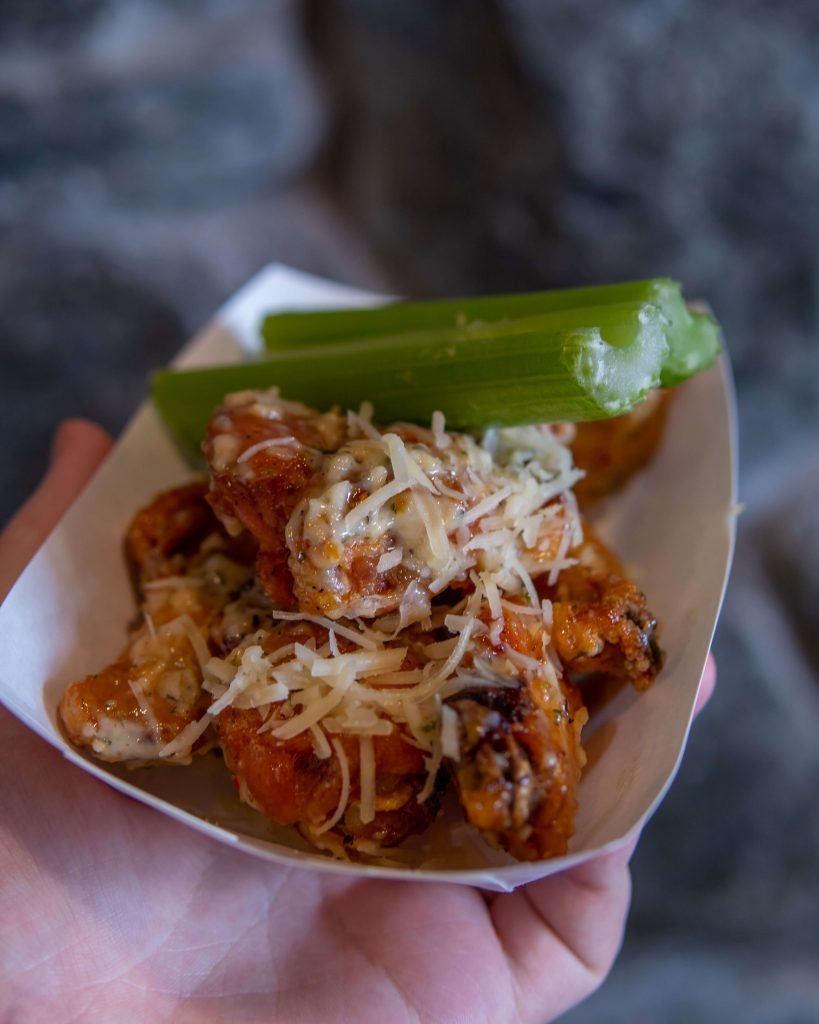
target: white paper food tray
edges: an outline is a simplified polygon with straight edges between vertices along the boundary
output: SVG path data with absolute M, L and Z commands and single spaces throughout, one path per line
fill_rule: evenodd
M 651 465 L 605 506 L 599 521 L 600 532 L 630 568 L 660 622 L 667 662 L 656 684 L 645 695 L 622 689 L 583 730 L 589 762 L 580 787 L 580 809 L 569 855 L 546 862 L 519 863 L 470 837 L 471 830 L 455 826 L 457 807 L 437 821 L 429 835 L 398 855 L 409 864 L 363 865 L 335 861 L 311 849 L 293 829 L 277 827 L 239 802 L 225 767 L 214 754 L 195 759 L 193 766 L 129 770 L 94 762 L 68 746 L 58 727 L 55 708 L 66 685 L 112 662 L 125 643 L 125 626 L 134 614 L 134 598 L 121 553 L 122 537 L 132 514 L 159 491 L 184 481 L 191 474 L 149 403 L 138 411 L 111 455 L 25 571 L 0 610 L 0 701 L 75 764 L 112 786 L 215 839 L 267 859 L 360 876 L 450 881 L 504 891 L 560 870 L 614 846 L 657 807 L 668 788 L 682 756 L 697 692 L 722 599 L 733 548 L 736 499 L 735 415 L 729 365 L 725 355 L 716 366 L 680 387 L 672 402 L 664 439 Z M 178 362 L 188 366 L 230 361 L 259 345 L 258 327 L 263 314 L 289 309 L 333 308 L 378 303 L 379 298 L 275 265 L 263 269 L 221 309 L 210 325 L 185 348 Z

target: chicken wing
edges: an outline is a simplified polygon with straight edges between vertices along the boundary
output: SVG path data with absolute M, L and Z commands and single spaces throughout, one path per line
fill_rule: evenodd
M 273 738 L 270 732 L 258 733 L 263 721 L 258 711 L 230 709 L 223 711 L 217 720 L 219 741 L 228 767 L 243 800 L 281 825 L 295 825 L 313 842 L 321 846 L 331 842 L 351 851 L 364 846 L 375 848 L 395 846 L 411 835 L 425 831 L 437 813 L 440 799 L 434 795 L 421 804 L 417 799 L 426 779 L 423 756 L 397 728 L 389 736 L 377 736 L 372 739 L 376 779 L 375 814 L 372 822 L 361 821 L 361 759 L 359 738 L 344 735 L 335 740 L 343 749 L 344 763 L 337 754 L 321 760 L 317 755 L 309 732 L 284 742 Z M 333 818 L 341 800 L 347 774 L 345 810 L 337 823 L 325 831 L 322 827 Z
M 624 415 L 604 420 L 584 422 L 577 425 L 571 446 L 575 463 L 585 474 L 574 488 L 580 504 L 585 507 L 617 490 L 649 461 L 661 440 L 671 391 L 657 389 L 650 393 L 646 400 Z
M 422 801 L 418 799 L 428 782 L 425 757 L 404 725 L 382 718 L 379 723 L 389 731 L 365 737 L 342 731 L 330 732 L 332 747 L 321 729 L 322 744 L 316 743 L 316 730 L 307 727 L 286 738 L 277 737 L 275 728 L 291 722 L 302 699 L 295 691 L 290 697 L 261 708 L 225 707 L 215 720 L 219 743 L 242 800 L 280 824 L 297 826 L 313 843 L 340 851 L 372 850 L 396 845 L 412 834 L 423 832 L 437 814 L 445 779 L 443 774 Z M 282 624 L 265 635 L 262 648 L 276 663 L 276 651 L 306 644 L 327 652 L 328 629 L 305 621 Z M 371 756 L 374 799 L 371 817 L 362 808 L 362 760 Z M 350 646 L 342 640 L 339 654 L 348 654 Z
M 127 646 L 114 664 L 68 687 L 58 707 L 61 721 L 72 743 L 103 760 L 146 763 L 163 758 L 162 751 L 203 714 L 211 699 L 202 689 L 202 663 L 212 654 L 227 651 L 254 623 L 246 621 L 257 605 L 244 594 L 253 585 L 247 550 L 225 534 L 205 499 L 206 484 L 195 483 L 164 492 L 137 514 L 126 532 L 126 551 L 143 600 L 143 620 L 132 629 Z M 208 738 L 200 736 L 195 742 L 201 747 Z M 236 598 L 241 592 L 246 596 L 237 606 Z
M 323 453 L 337 449 L 346 436 L 346 420 L 337 412 L 320 414 L 300 404 L 281 400 L 276 391 L 254 392 L 230 394 L 211 420 L 203 447 L 210 469 L 210 502 L 229 535 L 239 537 L 245 529 L 258 545 L 257 571 L 271 599 L 284 606 L 293 605 L 293 586 L 284 539 L 285 527 L 305 487 L 321 466 Z
M 580 774 L 585 758 L 580 741 L 581 729 L 588 717 L 577 690 L 564 678 L 560 678 L 547 653 L 548 632 L 542 618 L 519 615 L 506 610 L 499 644 L 495 645 L 496 673 L 503 673 L 503 686 L 463 690 L 448 702 L 459 718 L 460 756 L 452 768 L 465 817 L 493 844 L 501 847 L 522 861 L 563 855 L 574 829 Z M 475 656 L 486 656 L 487 640 L 477 642 Z
M 575 518 L 568 491 L 580 474 L 572 468 L 569 450 L 559 440 L 560 430 L 547 426 L 490 431 L 479 444 L 473 437 L 398 423 L 380 432 L 361 416 L 318 413 L 279 398 L 275 390 L 230 395 L 212 420 L 204 447 L 211 471 L 211 503 L 232 536 L 247 530 L 260 546 L 257 570 L 272 600 L 318 615 L 371 618 L 400 611 L 403 625 L 426 617 L 431 601 L 449 586 L 465 584 L 471 570 L 493 572 L 501 589 L 518 590 L 523 573 L 551 571 L 564 555 Z
M 549 426 L 490 431 L 480 444 L 468 435 L 443 433 L 407 424 L 395 424 L 385 430 L 350 440 L 325 459 L 293 511 L 286 533 L 296 600 L 301 608 L 332 617 L 374 617 L 401 610 L 403 625 L 426 617 L 431 601 L 450 587 L 465 587 L 472 571 L 491 573 L 501 590 L 519 591 L 522 573 L 535 575 L 559 564 L 573 534 L 574 512 L 568 490 L 580 474 L 572 469 L 569 453 Z
M 562 571 L 554 588 L 543 588 L 553 600 L 554 641 L 557 652 L 568 669 L 574 673 L 600 673 L 628 681 L 639 690 L 647 690 L 662 667 L 663 653 L 657 641 L 657 623 L 641 590 L 626 577 L 615 557 L 587 527 L 584 543 L 574 551 L 578 563 Z

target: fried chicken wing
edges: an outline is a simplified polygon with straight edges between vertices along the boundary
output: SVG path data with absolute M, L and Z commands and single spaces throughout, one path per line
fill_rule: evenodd
M 657 389 L 651 392 L 646 400 L 624 415 L 608 419 L 577 424 L 574 438 L 571 445 L 575 463 L 586 474 L 575 486 L 576 497 L 584 507 L 619 489 L 632 476 L 647 464 L 660 442 L 665 422 L 671 392 Z
M 428 472 L 426 493 L 422 497 L 427 523 L 451 523 L 465 505 L 459 489 L 455 497 L 442 495 L 431 482 L 443 473 L 450 490 L 457 485 L 452 469 L 441 460 L 430 432 L 404 424 L 389 429 L 382 440 L 381 435 L 352 438 L 326 458 L 306 489 L 288 524 L 286 536 L 296 600 L 303 609 L 332 617 L 374 617 L 398 610 L 411 585 L 422 612 L 427 613 L 434 577 L 442 577 L 442 586 L 465 573 L 462 567 L 453 563 L 448 544 L 438 543 L 438 550 L 410 494 L 410 464 L 420 477 Z M 396 460 L 407 454 L 408 444 L 412 453 L 404 461 L 406 482 L 396 477 Z
M 567 548 L 571 532 L 568 488 L 578 477 L 551 427 L 528 427 L 491 432 L 481 445 L 468 435 L 448 434 L 407 424 L 394 424 L 381 434 L 371 428 L 365 437 L 353 438 L 324 460 L 292 514 L 286 533 L 296 600 L 301 608 L 332 617 L 375 617 L 403 609 L 402 622 L 412 622 L 427 615 L 430 602 L 448 587 L 465 585 L 471 571 L 491 572 L 502 589 L 518 590 L 522 573 L 535 575 L 559 558 L 560 547 Z
M 490 650 L 504 663 L 493 671 L 505 674 L 504 685 L 462 691 L 448 703 L 459 715 L 460 757 L 452 767 L 465 817 L 491 842 L 521 860 L 532 860 L 564 854 L 574 829 L 581 769 L 585 759 L 579 735 L 587 716 L 578 692 L 566 679 L 559 678 L 546 654 L 549 636 L 543 620 L 506 611 L 500 641 L 491 648 L 485 638 L 476 644 L 476 657 Z
M 72 743 L 105 761 L 150 762 L 160 758 L 160 752 L 203 713 L 212 698 L 202 690 L 202 653 L 219 653 L 239 641 L 231 632 L 247 629 L 247 614 L 253 603 L 244 602 L 242 622 L 224 614 L 238 594 L 251 583 L 252 571 L 243 561 L 249 553 L 225 534 L 205 499 L 206 484 L 195 483 L 164 492 L 137 513 L 126 532 L 126 551 L 143 598 L 143 621 L 132 630 L 126 648 L 114 664 L 68 687 L 59 705 L 59 716 Z
M 126 557 L 139 584 L 151 581 L 159 577 L 180 574 L 186 571 L 192 554 L 196 552 L 205 538 L 220 529 L 206 500 L 208 485 L 204 480 L 168 490 L 159 495 L 135 515 L 126 532 L 125 539 Z
M 316 844 L 349 850 L 395 846 L 410 835 L 424 831 L 437 814 L 444 777 L 422 802 L 418 798 L 427 782 L 425 758 L 404 727 L 380 720 L 390 731 L 365 738 L 345 732 L 330 733 L 332 746 L 325 739 L 317 745 L 315 732 L 307 728 L 283 739 L 275 735 L 276 726 L 286 725 L 295 716 L 300 696 L 296 694 L 264 709 L 227 707 L 215 719 L 219 742 L 241 798 L 279 824 L 296 826 Z M 275 659 L 276 651 L 299 644 L 326 645 L 328 630 L 307 622 L 285 623 L 267 634 L 263 641 L 264 651 Z M 369 821 L 362 808 L 362 761 L 370 744 L 374 789 L 373 813 Z M 343 642 L 339 653 L 349 653 L 350 645 Z
M 426 779 L 423 755 L 397 729 L 387 736 L 373 736 L 376 787 L 374 819 L 364 824 L 361 819 L 361 762 L 359 738 L 343 735 L 337 739 L 344 752 L 349 791 L 347 808 L 338 822 L 324 833 L 322 828 L 334 815 L 340 803 L 344 781 L 340 758 L 335 754 L 324 759 L 318 758 L 309 732 L 283 742 L 272 737 L 270 732 L 258 733 L 263 721 L 257 710 L 230 709 L 218 716 L 219 743 L 242 799 L 281 825 L 296 825 L 312 841 L 334 840 L 352 851 L 363 844 L 373 847 L 394 847 L 412 834 L 423 832 L 435 817 L 440 802 L 434 795 L 421 804 L 417 799 Z
M 644 594 L 634 583 L 626 578 L 613 554 L 588 529 L 584 543 L 574 552 L 578 563 L 562 572 L 554 588 L 548 588 L 553 599 L 554 641 L 559 657 L 573 673 L 595 672 L 627 680 L 640 691 L 650 686 L 662 666 L 663 654 L 657 640 L 657 621 L 649 609 Z
M 457 753 L 437 734 L 435 702 L 424 711 L 424 695 L 415 698 L 410 687 L 394 690 L 395 678 L 356 679 L 359 694 L 386 700 L 375 724 L 388 731 L 371 737 L 375 792 L 372 817 L 363 814 L 363 737 L 344 732 L 342 721 L 322 720 L 334 746 L 322 749 L 314 731 L 306 726 L 290 736 L 287 726 L 304 711 L 309 679 L 297 683 L 289 698 L 264 709 L 227 707 L 215 718 L 219 742 L 242 799 L 282 825 L 296 825 L 313 842 L 351 851 L 369 851 L 398 844 L 412 834 L 423 832 L 437 814 L 440 795 L 454 776 L 465 816 L 489 840 L 524 860 L 563 853 L 572 833 L 583 754 L 579 734 L 586 715 L 575 688 L 559 678 L 547 652 L 549 638 L 543 615 L 505 611 L 501 622 L 493 623 L 487 605 L 480 610 L 462 651 L 455 695 L 446 705 L 457 716 Z M 443 624 L 436 628 L 410 627 L 385 649 L 398 652 L 400 668 L 422 688 L 436 673 L 428 670 L 445 664 L 455 640 Z M 302 653 L 280 669 L 277 678 L 290 678 L 298 657 L 322 661 L 317 678 L 326 678 L 331 660 L 327 628 L 302 621 L 279 626 L 261 641 L 271 666 L 280 664 L 275 650 L 301 647 Z M 343 639 L 335 657 L 355 656 Z M 407 720 L 407 699 L 417 710 Z M 317 699 L 333 701 L 332 690 Z M 352 708 L 347 720 L 363 714 Z M 478 607 L 474 595 L 465 606 Z
M 200 480 L 162 492 L 136 514 L 127 528 L 124 542 L 126 558 L 140 594 L 144 584 L 165 577 L 189 574 L 214 552 L 220 552 L 230 559 L 242 565 L 250 565 L 256 553 L 256 546 L 249 534 L 231 537 L 216 517 L 208 501 L 208 482 Z
M 529 687 L 520 686 L 465 695 L 450 703 L 459 715 L 461 731 L 461 758 L 454 771 L 465 816 L 486 838 L 521 860 L 534 860 L 564 854 L 574 829 L 581 761 L 576 725 L 566 697 L 562 706 L 545 710 L 536 704 Z
M 87 750 L 99 759 L 112 762 L 145 763 L 161 759 L 161 751 L 204 712 L 211 698 L 202 691 L 201 669 L 191 639 L 191 633 L 203 634 L 211 612 L 194 593 L 176 594 L 177 605 L 164 605 L 153 626 L 143 625 L 134 632 L 125 651 L 113 665 L 68 687 L 59 705 L 59 714 L 68 737 L 77 747 Z M 171 624 L 179 622 L 180 614 L 185 616 L 186 628 Z M 185 612 L 178 612 L 179 597 L 184 597 Z
M 261 579 L 272 600 L 283 605 L 293 604 L 293 590 L 284 538 L 285 527 L 304 489 L 321 465 L 323 452 L 336 450 L 346 435 L 346 420 L 336 412 L 320 414 L 300 404 L 281 400 L 275 392 L 241 392 L 228 396 L 211 420 L 203 448 L 210 470 L 210 502 L 230 536 L 238 537 L 246 530 L 259 546 L 257 568 Z
M 210 502 L 232 536 L 247 530 L 260 547 L 256 570 L 272 600 L 318 615 L 370 618 L 402 610 L 402 622 L 416 621 L 428 613 L 429 603 L 448 586 L 464 584 L 473 569 L 493 572 L 505 588 L 517 589 L 521 570 L 536 574 L 564 548 L 570 517 L 565 495 L 579 476 L 554 427 L 528 427 L 490 432 L 481 445 L 469 436 L 396 423 L 381 434 L 362 416 L 317 413 L 279 398 L 274 390 L 231 395 L 212 419 L 204 448 L 211 470 Z

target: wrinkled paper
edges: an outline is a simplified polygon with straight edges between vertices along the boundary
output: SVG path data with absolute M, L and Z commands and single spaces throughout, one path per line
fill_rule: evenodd
M 183 482 L 191 474 L 149 403 L 138 411 L 113 452 L 34 558 L 0 609 L 0 699 L 14 714 L 78 766 L 108 784 L 219 841 L 270 860 L 358 876 L 449 881 L 506 891 L 615 847 L 659 805 L 673 778 L 683 753 L 700 681 L 721 603 L 733 548 L 736 490 L 735 418 L 729 365 L 725 355 L 715 367 L 682 385 L 673 399 L 663 442 L 651 465 L 606 505 L 595 520 L 601 533 L 628 566 L 661 624 L 660 640 L 668 659 L 656 684 L 645 695 L 624 688 L 597 708 L 583 734 L 589 760 L 581 785 L 577 827 L 567 856 L 544 862 L 520 863 L 490 848 L 462 823 L 453 799 L 428 834 L 389 854 L 384 865 L 342 863 L 314 850 L 292 829 L 279 827 L 239 802 L 227 771 L 216 753 L 196 758 L 190 767 L 166 766 L 135 771 L 95 762 L 71 748 L 61 734 L 55 711 L 64 687 L 113 661 L 122 648 L 136 606 L 122 555 L 122 539 L 131 515 L 159 491 Z M 184 349 L 177 363 L 188 366 L 228 362 L 259 346 L 258 324 L 265 313 L 294 309 L 334 308 L 379 303 L 379 298 L 275 265 L 261 271 L 227 303 L 207 328 Z

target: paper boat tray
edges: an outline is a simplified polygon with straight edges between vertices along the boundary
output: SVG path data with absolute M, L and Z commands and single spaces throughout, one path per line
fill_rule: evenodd
M 361 876 L 448 881 L 506 890 L 565 868 L 613 846 L 657 807 L 671 783 L 684 749 L 700 680 L 720 607 L 733 546 L 735 497 L 735 427 L 729 364 L 724 356 L 719 364 L 680 387 L 673 400 L 663 442 L 651 465 L 603 508 L 598 521 L 601 533 L 630 568 L 661 624 L 660 640 L 668 659 L 656 684 L 644 695 L 625 688 L 599 708 L 583 734 L 589 760 L 580 788 L 580 809 L 569 855 L 546 862 L 518 863 L 484 844 L 458 823 L 457 806 L 447 807 L 428 835 L 395 855 L 394 863 L 364 865 L 334 861 L 309 847 L 293 829 L 278 827 L 240 803 L 218 754 L 204 755 L 188 767 L 171 766 L 133 771 L 96 763 L 71 748 L 60 733 L 55 708 L 66 685 L 112 662 L 124 645 L 126 624 L 135 614 L 134 598 L 121 554 L 124 529 L 135 511 L 161 490 L 182 482 L 191 474 L 149 403 L 140 409 L 104 465 L 38 553 L 0 609 L 0 699 L 18 717 L 84 771 L 214 839 L 272 861 Z M 280 266 L 269 266 L 252 279 L 185 349 L 178 363 L 191 366 L 230 361 L 258 346 L 258 327 L 263 314 L 286 309 L 326 308 L 376 303 L 380 298 L 342 287 Z

